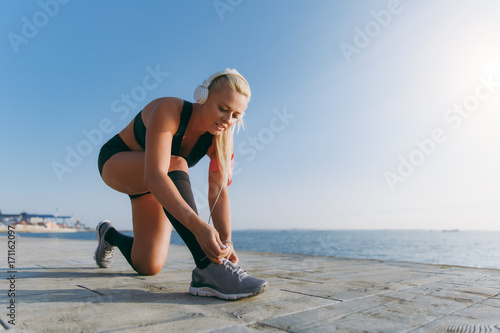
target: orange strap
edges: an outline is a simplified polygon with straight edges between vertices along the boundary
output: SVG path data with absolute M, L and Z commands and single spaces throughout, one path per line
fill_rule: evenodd
M 209 173 L 211 172 L 220 170 L 220 167 L 216 157 L 215 157 L 211 159 L 209 167 Z M 231 175 L 232 175 L 234 163 L 234 152 L 231 157 Z M 232 182 L 232 178 L 229 178 L 228 183 L 229 186 Z

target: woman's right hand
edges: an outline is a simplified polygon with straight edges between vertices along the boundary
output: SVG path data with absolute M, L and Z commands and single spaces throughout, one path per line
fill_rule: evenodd
M 229 255 L 229 249 L 224 246 L 221 241 L 218 234 L 217 230 L 213 227 L 205 223 L 204 222 L 194 234 L 203 251 L 210 260 L 215 263 L 220 264 L 222 263 L 221 259 Z

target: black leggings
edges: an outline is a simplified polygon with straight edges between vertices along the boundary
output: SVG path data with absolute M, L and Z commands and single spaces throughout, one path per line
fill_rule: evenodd
M 207 257 L 201 248 L 193 233 L 182 224 L 175 218 L 164 208 L 163 208 L 166 215 L 175 229 L 189 249 L 198 268 L 202 269 L 208 266 L 211 262 Z M 186 172 L 178 170 L 169 172 L 168 175 L 172 180 L 182 197 L 195 212 L 198 213 L 191 187 L 189 176 Z M 131 266 L 135 269 L 131 257 L 131 253 L 133 242 L 133 238 L 120 233 L 113 228 L 106 233 L 105 240 L 112 245 L 118 247 Z
M 201 248 L 193 233 L 175 218 L 164 208 L 162 208 L 173 226 L 186 245 L 187 245 L 195 261 L 197 267 L 201 269 L 207 267 L 211 262 Z M 182 197 L 194 211 L 197 215 L 198 213 L 196 205 L 192 191 L 189 176 L 186 172 L 178 170 L 167 173 L 170 178 L 171 178 Z

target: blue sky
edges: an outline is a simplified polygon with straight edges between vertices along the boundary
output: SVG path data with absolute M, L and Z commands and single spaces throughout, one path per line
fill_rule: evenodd
M 175 96 L 192 101 L 193 88 L 212 73 L 227 67 L 237 68 L 250 82 L 253 95 L 245 118 L 247 130 L 235 136 L 236 168 L 230 191 L 234 229 L 275 229 L 298 228 L 331 229 L 468 229 L 500 230 L 500 156 L 500 39 L 500 5 L 495 1 L 356 1 L 228 1 L 76 1 L 48 0 L 15 2 L 2 0 L 0 52 L 0 144 L 2 156 L 0 208 L 4 213 L 31 212 L 69 214 L 91 226 L 106 218 L 122 229 L 132 228 L 129 198 L 108 188 L 99 177 L 96 164 L 99 147 L 128 123 L 150 100 L 163 96 Z M 208 220 L 206 197 L 208 160 L 204 158 L 190 173 L 201 216 Z

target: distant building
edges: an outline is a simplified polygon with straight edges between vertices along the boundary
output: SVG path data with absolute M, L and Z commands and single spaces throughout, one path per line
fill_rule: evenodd
M 18 214 L 3 214 L 0 210 L 0 222 L 5 223 L 3 224 L 9 225 L 17 223 L 36 224 L 49 222 L 66 225 L 66 220 L 71 218 L 71 216 L 58 216 L 51 214 L 29 214 L 25 212 Z M 45 221 L 49 219 L 51 221 Z
M 29 214 L 25 212 L 18 214 L 3 214 L 0 210 L 0 232 L 4 232 L 9 224 L 15 227 L 16 232 L 68 232 L 87 231 L 92 230 L 76 219 L 74 225 L 66 222 L 66 220 L 71 219 L 71 216 L 64 216 L 49 214 Z

